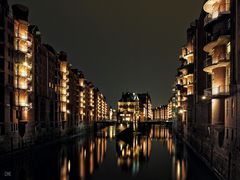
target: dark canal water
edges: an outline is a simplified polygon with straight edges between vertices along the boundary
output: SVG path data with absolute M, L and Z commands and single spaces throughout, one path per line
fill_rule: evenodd
M 0 179 L 27 180 L 125 180 L 130 179 L 143 180 L 169 180 L 173 179 L 180 180 L 186 179 L 199 180 L 213 180 L 217 179 L 213 175 L 195 155 L 182 143 L 174 138 L 170 129 L 159 125 L 151 126 L 150 132 L 144 135 L 136 134 L 130 137 L 120 139 L 116 137 L 116 133 L 123 126 L 111 126 L 95 133 L 89 137 L 81 137 L 72 139 L 58 144 L 46 146 L 38 149 L 32 150 L 23 154 L 5 160 L 1 159 L 0 166 L 0 170 L 1 174 Z

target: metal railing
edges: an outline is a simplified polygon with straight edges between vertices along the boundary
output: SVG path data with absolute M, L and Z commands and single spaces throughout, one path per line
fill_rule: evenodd
M 223 86 L 219 86 L 210 88 L 204 90 L 204 96 L 209 97 L 221 95 L 229 95 L 230 91 L 229 85 L 221 85 Z
M 208 57 L 204 62 L 204 67 L 212 66 L 213 65 L 217 64 L 221 62 L 226 62 L 230 61 L 230 57 L 229 54 L 226 54 L 224 58 L 224 56 L 214 60 L 213 61 L 212 57 Z

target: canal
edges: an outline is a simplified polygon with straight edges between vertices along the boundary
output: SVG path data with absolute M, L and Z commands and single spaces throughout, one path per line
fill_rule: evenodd
M 173 179 L 180 180 L 184 179 L 203 180 L 216 180 L 214 176 L 202 162 L 179 140 L 174 137 L 170 128 L 158 125 L 152 125 L 147 133 L 135 133 L 128 137 L 120 137 L 116 135 L 123 127 L 121 125 L 117 126 L 110 126 L 100 130 L 85 137 L 81 137 L 73 138 L 63 142 L 54 144 L 31 150 L 25 152 L 7 159 L 0 159 L 0 170 L 1 174 L 0 179 L 27 180 L 104 180 L 120 180 L 135 179 L 156 180 L 154 179 L 169 180 Z

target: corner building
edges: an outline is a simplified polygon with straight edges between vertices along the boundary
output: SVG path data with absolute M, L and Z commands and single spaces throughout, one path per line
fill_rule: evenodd
M 181 100 L 184 95 L 184 84 L 178 82 L 176 88 L 178 111 L 178 119 L 180 128 L 177 130 L 182 134 L 184 138 L 198 153 L 205 161 L 216 173 L 222 179 L 240 179 L 240 153 L 239 149 L 240 145 L 240 138 L 239 134 L 240 122 L 240 113 L 239 109 L 240 101 L 240 90 L 239 86 L 240 82 L 240 62 L 239 58 L 240 52 L 240 46 L 239 42 L 240 32 L 240 2 L 237 0 L 206 0 L 203 6 L 203 9 L 198 20 L 196 21 L 195 26 L 193 50 L 195 49 L 194 59 L 193 84 L 193 101 L 186 104 L 192 104 L 192 107 L 186 106 Z M 182 75 L 182 68 L 179 69 L 178 78 Z

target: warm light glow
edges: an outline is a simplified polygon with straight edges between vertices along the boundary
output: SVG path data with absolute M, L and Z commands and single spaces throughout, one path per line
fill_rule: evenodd
M 202 96 L 202 100 L 205 100 L 206 98 L 206 96 Z
M 179 114 L 183 114 L 184 111 L 181 109 L 180 111 L 179 109 Z
M 69 159 L 68 164 L 68 172 L 70 172 L 71 168 L 71 163 Z

